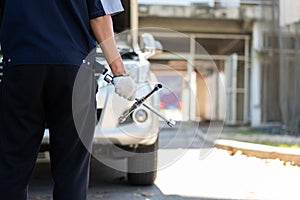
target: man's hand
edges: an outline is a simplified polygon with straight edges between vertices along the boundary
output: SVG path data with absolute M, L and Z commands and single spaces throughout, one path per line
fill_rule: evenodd
M 137 87 L 133 79 L 129 76 L 125 75 L 120 75 L 126 73 L 123 61 L 117 49 L 115 40 L 114 36 L 113 23 L 110 15 L 106 15 L 90 20 L 90 21 L 93 32 L 102 50 L 114 76 L 113 80 L 115 87 L 115 92 L 122 97 L 131 101 L 135 99 Z
M 122 76 L 117 76 L 113 78 L 114 85 L 115 87 L 115 91 L 119 96 L 123 97 L 128 100 L 131 101 L 135 100 L 136 96 L 137 86 L 134 80 L 128 75 L 120 75 Z

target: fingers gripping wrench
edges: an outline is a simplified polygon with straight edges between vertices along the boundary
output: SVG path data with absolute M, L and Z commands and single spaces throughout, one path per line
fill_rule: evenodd
M 123 123 L 136 109 L 142 105 L 149 110 L 158 116 L 165 121 L 168 125 L 168 126 L 173 127 L 176 125 L 176 121 L 172 120 L 173 119 L 168 119 L 153 108 L 145 103 L 144 102 L 157 91 L 161 89 L 164 86 L 161 84 L 156 84 L 152 91 L 151 90 L 148 94 L 141 98 L 140 99 L 136 98 L 135 100 L 136 100 L 134 104 L 130 107 L 131 108 L 124 113 L 124 114 L 119 117 L 119 123 Z M 113 77 L 108 74 L 106 74 L 104 78 L 105 81 L 113 84 Z

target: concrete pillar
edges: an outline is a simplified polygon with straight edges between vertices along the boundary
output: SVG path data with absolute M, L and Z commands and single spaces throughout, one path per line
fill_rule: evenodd
M 187 68 L 187 73 L 188 71 L 187 78 L 189 93 L 189 105 L 188 103 L 189 109 L 189 120 L 195 120 L 196 116 L 196 94 L 195 83 L 196 79 L 194 70 L 195 62 L 196 44 L 195 37 L 196 36 L 192 35 L 190 37 L 190 57 L 188 61 Z
M 245 41 L 245 54 L 244 69 L 245 67 L 244 74 L 244 115 L 243 120 L 244 124 L 247 124 L 249 121 L 249 86 L 249 74 L 250 70 L 249 61 L 250 51 L 249 53 L 250 45 L 250 38 L 246 38 Z
M 255 22 L 253 26 L 252 48 L 251 77 L 251 85 L 250 87 L 251 91 L 250 106 L 251 126 L 254 127 L 261 126 L 262 122 L 262 68 L 262 64 L 260 58 L 260 53 L 259 53 L 263 48 L 263 34 L 264 30 L 266 30 L 267 25 L 262 22 Z
M 138 43 L 138 31 L 139 25 L 138 8 L 138 4 L 137 0 L 130 0 L 130 11 L 131 9 L 130 18 L 130 23 L 133 36 L 132 35 L 133 39 L 132 44 L 134 48 L 136 48 Z
M 262 122 L 262 116 L 261 97 L 261 89 L 262 85 L 261 80 L 261 68 L 259 60 L 259 56 L 257 52 L 253 52 L 252 58 L 251 77 L 251 107 L 250 111 L 251 119 L 251 126 L 253 127 L 260 126 Z

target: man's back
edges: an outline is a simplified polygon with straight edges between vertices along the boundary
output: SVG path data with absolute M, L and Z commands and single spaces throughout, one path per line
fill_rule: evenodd
M 11 65 L 26 64 L 68 64 L 79 65 L 84 57 L 93 49 L 95 44 L 91 34 L 89 19 L 93 14 L 103 15 L 105 13 L 102 7 L 101 1 L 89 0 L 85 1 L 81 0 L 11 0 L 6 1 L 2 24 L 1 37 L 1 44 L 5 60 Z

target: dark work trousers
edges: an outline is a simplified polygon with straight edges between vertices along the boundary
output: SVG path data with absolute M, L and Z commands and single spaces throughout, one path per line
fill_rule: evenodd
M 75 106 L 83 106 L 75 109 L 72 101 L 73 86 L 79 67 L 67 65 L 23 65 L 21 66 L 14 66 L 4 67 L 3 81 L 0 84 L 0 200 L 25 200 L 27 197 L 28 183 L 34 168 L 37 156 L 43 136 L 46 123 L 49 128 L 50 134 L 50 148 L 51 170 L 54 182 L 53 199 L 58 200 L 85 200 L 87 194 L 90 158 L 90 154 L 86 147 L 89 148 L 94 127 L 82 129 L 91 131 L 83 144 L 79 136 L 73 117 L 73 111 L 79 115 L 88 110 L 94 112 L 95 108 L 95 103 L 83 103 L 83 104 L 76 102 Z M 93 99 L 93 94 L 90 98 L 86 96 L 86 92 L 82 92 L 83 96 L 79 95 L 82 101 Z M 87 80 L 84 90 L 89 85 Z M 91 80 L 91 77 L 86 78 Z

